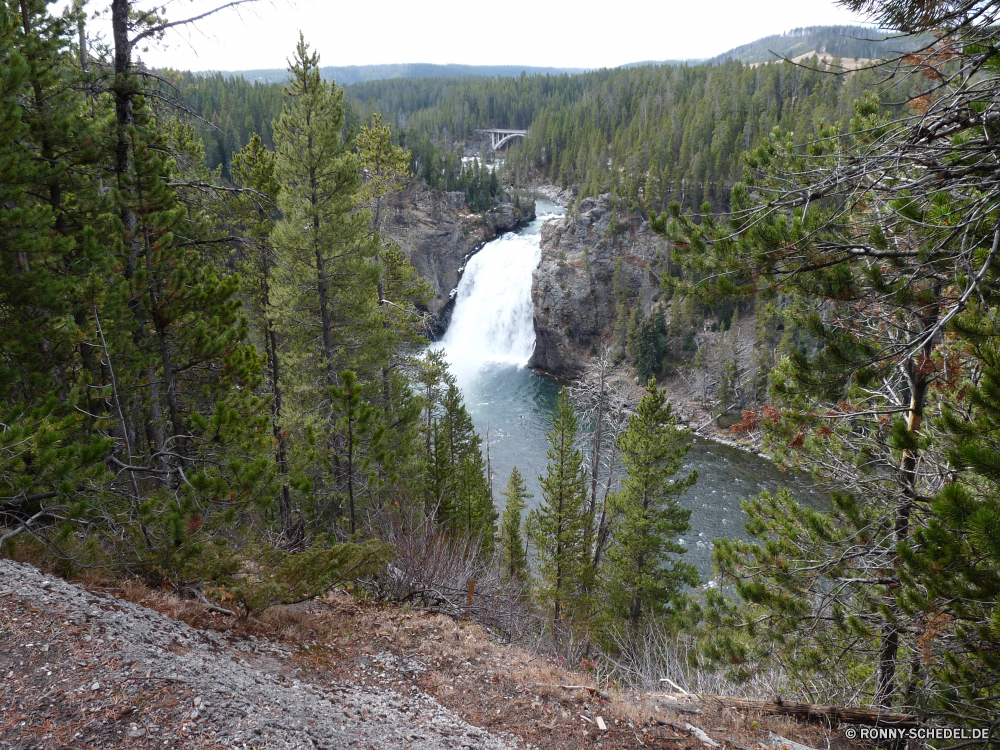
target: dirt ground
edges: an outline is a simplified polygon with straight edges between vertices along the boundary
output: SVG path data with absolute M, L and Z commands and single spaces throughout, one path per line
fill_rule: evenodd
M 443 615 L 383 604 L 358 602 L 345 593 L 335 593 L 323 601 L 269 611 L 258 621 L 240 625 L 231 618 L 212 613 L 202 605 L 133 584 L 113 593 L 198 627 L 225 632 L 231 636 L 280 642 L 291 649 L 290 663 L 304 682 L 353 684 L 427 694 L 471 724 L 498 735 L 518 737 L 529 748 L 565 750 L 587 747 L 629 750 L 638 748 L 703 749 L 705 745 L 683 728 L 689 723 L 705 731 L 713 741 L 736 750 L 766 748 L 771 733 L 823 750 L 852 747 L 837 730 L 708 704 L 676 706 L 664 694 L 616 691 L 609 686 L 596 686 L 589 674 L 568 669 L 553 660 L 510 645 L 497 644 L 481 627 Z M 177 686 L 161 685 L 148 688 L 146 700 L 168 702 Z

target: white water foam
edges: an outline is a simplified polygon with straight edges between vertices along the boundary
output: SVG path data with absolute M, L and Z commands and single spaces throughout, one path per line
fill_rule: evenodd
M 469 260 L 456 292 L 456 300 L 448 330 L 437 346 L 444 349 L 452 370 L 460 384 L 467 383 L 488 364 L 499 363 L 523 366 L 528 362 L 535 345 L 531 291 L 532 272 L 540 260 L 540 236 L 535 223 L 521 234 L 507 234 L 487 244 Z

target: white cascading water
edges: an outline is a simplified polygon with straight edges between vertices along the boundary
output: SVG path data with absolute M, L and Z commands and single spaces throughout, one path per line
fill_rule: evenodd
M 532 354 L 535 342 L 531 288 L 532 271 L 540 261 L 539 234 L 528 230 L 523 234 L 507 234 L 489 243 L 469 260 L 456 291 L 456 299 L 449 327 L 438 345 L 445 350 L 452 370 L 460 384 L 468 381 L 491 362 L 524 366 Z

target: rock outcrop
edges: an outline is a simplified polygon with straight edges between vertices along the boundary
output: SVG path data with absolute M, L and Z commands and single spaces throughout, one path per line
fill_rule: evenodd
M 536 344 L 530 365 L 557 376 L 573 376 L 580 370 L 582 359 L 596 342 L 613 331 L 616 309 L 613 279 L 616 262 L 621 260 L 630 300 L 640 300 L 646 312 L 658 298 L 660 290 L 659 261 L 666 253 L 666 241 L 651 231 L 641 216 L 616 216 L 610 206 L 610 195 L 580 200 L 571 214 L 546 222 L 541 229 L 541 261 L 533 273 L 532 290 Z
M 388 200 L 387 234 L 399 244 L 419 275 L 430 283 L 434 296 L 427 306 L 431 333 L 440 333 L 447 325 L 455 290 L 467 260 L 485 244 L 503 232 L 512 230 L 536 217 L 533 201 L 525 201 L 518 207 L 506 196 L 490 211 L 479 214 L 471 213 L 465 203 L 464 194 L 460 192 L 443 192 L 430 188 L 422 181 L 414 180 L 402 191 L 392 194 Z

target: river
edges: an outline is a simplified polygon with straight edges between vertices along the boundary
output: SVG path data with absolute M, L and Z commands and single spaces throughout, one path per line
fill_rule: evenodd
M 545 219 L 565 213 L 562 207 L 542 199 L 535 204 L 538 217 L 530 225 L 488 243 L 468 261 L 456 293 L 456 300 L 449 327 L 436 346 L 444 349 L 479 434 L 485 439 L 489 432 L 494 494 L 502 510 L 502 491 L 513 466 L 517 465 L 534 497 L 527 502 L 532 508 L 542 500 L 538 476 L 546 470 L 547 435 L 560 384 L 525 367 L 534 346 L 531 295 L 531 276 L 540 259 L 540 228 Z M 769 460 L 707 440 L 696 438 L 686 459 L 683 472 L 698 469 L 699 481 L 681 497 L 681 504 L 691 509 L 691 530 L 679 540 L 688 548 L 687 561 L 696 565 L 704 578 L 710 576 L 711 539 L 725 536 L 745 536 L 746 517 L 740 506 L 740 498 L 788 486 L 799 501 L 818 508 L 824 497 L 800 477 L 779 471 Z

